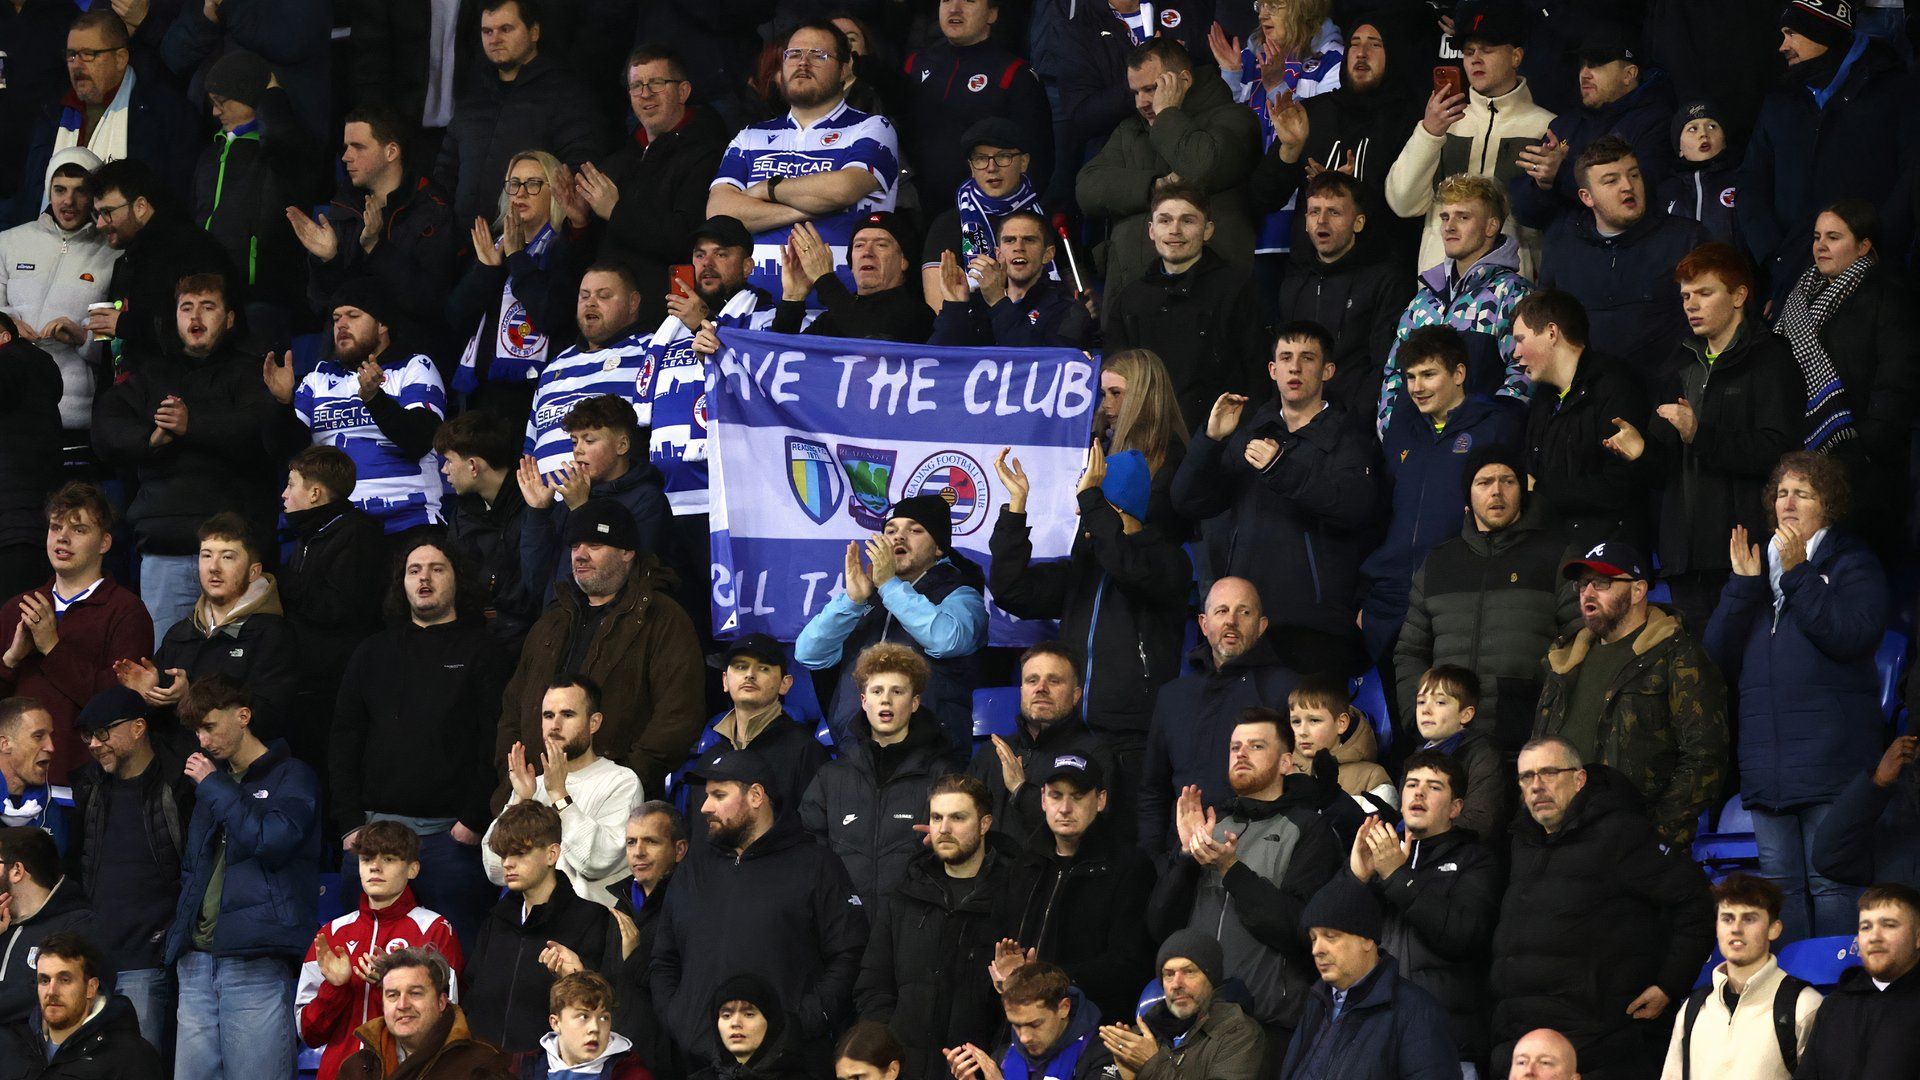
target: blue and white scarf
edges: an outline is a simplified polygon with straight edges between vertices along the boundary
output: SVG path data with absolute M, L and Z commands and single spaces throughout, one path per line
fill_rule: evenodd
M 490 360 L 484 381 L 504 383 L 536 381 L 549 356 L 550 334 L 530 323 L 524 306 L 515 295 L 510 273 L 503 283 L 499 309 L 489 317 L 483 317 L 461 358 L 454 375 L 454 390 L 470 394 L 479 384 L 478 362 L 481 352 L 490 348 L 482 342 L 491 336 Z M 526 245 L 525 251 L 538 269 L 545 269 L 555 230 L 547 223 Z
M 1044 215 L 1038 196 L 1024 172 L 1018 187 L 1006 197 L 996 197 L 986 194 L 970 177 L 956 188 L 956 202 L 960 223 L 963 263 L 973 254 L 993 254 L 996 247 L 996 225 L 999 219 L 1017 210 L 1030 210 Z M 969 237 L 973 239 L 973 251 L 969 254 L 966 244 Z

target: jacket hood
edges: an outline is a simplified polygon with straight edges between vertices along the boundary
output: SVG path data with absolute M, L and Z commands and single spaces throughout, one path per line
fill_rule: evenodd
M 1634 638 L 1632 651 L 1636 657 L 1644 656 L 1679 632 L 1682 628 L 1679 619 L 1658 605 L 1649 603 L 1647 611 L 1647 619 Z M 1595 643 L 1595 635 L 1583 626 L 1570 641 L 1549 650 L 1546 660 L 1554 674 L 1563 676 L 1583 662 Z
M 89 907 L 78 879 L 72 876 L 63 876 L 51 891 L 42 907 L 31 917 L 14 919 L 14 926 L 23 926 L 37 921 L 44 922 L 72 913 L 84 910 Z
M 1029 1076 L 1040 1076 L 1044 1071 L 1043 1066 L 1064 1048 L 1083 1035 L 1096 1033 L 1102 1019 L 1099 1009 L 1095 1004 L 1086 999 L 1078 987 L 1069 985 L 1068 994 L 1071 1010 L 1067 1024 L 1058 1039 L 1038 1057 L 1028 1053 L 1017 1039 L 1011 1042 L 1011 1047 L 1027 1063 Z
M 595 1072 L 606 1073 L 605 1066 L 616 1058 L 632 1049 L 633 1043 L 625 1036 L 617 1032 L 609 1031 L 607 1043 L 600 1054 L 590 1061 L 579 1065 L 568 1065 L 559 1052 L 559 1032 L 550 1031 L 541 1037 L 539 1044 L 541 1051 L 546 1055 L 547 1068 L 550 1074 L 559 1074 L 562 1070 L 573 1069 L 590 1075 Z
M 1377 737 L 1369 718 L 1356 708 L 1350 710 L 1350 722 L 1346 733 L 1333 748 L 1334 760 L 1341 765 L 1356 764 L 1366 762 L 1379 762 L 1379 751 Z
M 1459 293 L 1471 294 L 1485 287 L 1490 279 L 1502 273 L 1519 274 L 1520 247 L 1517 237 L 1511 233 L 1503 233 L 1500 242 L 1484 257 L 1466 272 L 1460 284 Z M 1421 273 L 1420 277 L 1423 284 L 1434 293 L 1443 296 L 1449 295 L 1448 282 L 1452 260 L 1443 258 L 1441 262 Z
M 51 182 L 57 170 L 66 165 L 78 165 L 91 173 L 102 165 L 101 159 L 90 149 L 80 146 L 75 146 L 56 151 L 50 158 L 42 179 L 43 209 L 50 207 Z M 86 231 L 94 228 L 90 218 L 78 231 Z
M 204 595 L 195 601 L 191 617 L 195 628 L 202 636 L 210 636 L 218 630 L 257 614 L 283 615 L 284 611 L 273 574 L 263 573 L 260 578 L 251 583 L 239 601 L 223 620 L 216 624 L 210 607 Z
M 720 1009 L 730 1001 L 740 1000 L 750 1002 L 765 1016 L 768 1026 L 761 1045 L 740 1068 L 751 1069 L 769 1063 L 783 1054 L 789 1025 L 788 1011 L 777 989 L 764 977 L 755 973 L 742 973 L 731 976 L 720 983 L 710 999 L 708 1014 L 712 1019 L 714 1060 L 723 1063 L 733 1061 L 733 1054 L 727 1047 L 717 1028 Z
M 84 1021 L 61 1045 L 61 1053 L 69 1047 L 83 1046 L 88 1037 L 97 1032 L 112 1032 L 124 1037 L 139 1037 L 138 1016 L 128 998 L 119 994 L 103 995 L 97 998 Z M 37 1007 L 29 1012 L 29 1027 L 44 1046 L 45 1034 L 43 1016 Z
M 1612 767 L 1597 763 L 1589 763 L 1583 767 L 1588 777 L 1585 786 L 1573 797 L 1557 836 L 1563 837 L 1586 825 L 1616 813 L 1627 813 L 1645 817 L 1647 810 L 1645 799 L 1631 781 Z M 1515 815 L 1511 831 L 1538 842 L 1546 837 L 1545 831 L 1522 805 Z
M 1282 795 L 1276 800 L 1261 800 L 1235 796 L 1225 803 L 1222 812 L 1227 816 L 1251 822 L 1269 820 L 1297 808 L 1318 808 L 1323 802 L 1323 784 L 1313 776 L 1301 772 L 1282 777 Z

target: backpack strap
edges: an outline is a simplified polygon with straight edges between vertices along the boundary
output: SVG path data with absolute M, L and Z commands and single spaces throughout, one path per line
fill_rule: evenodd
M 1685 1008 L 1681 1047 L 1681 1058 L 1682 1080 L 1692 1080 L 1690 1062 L 1691 1034 L 1698 1016 L 1706 1001 L 1713 991 L 1713 986 L 1710 981 L 1707 985 L 1695 988 L 1688 997 Z
M 1802 991 L 1808 988 L 1810 984 L 1790 974 L 1784 974 L 1777 988 L 1773 1003 L 1773 1024 L 1782 1060 L 1789 1074 L 1796 1071 L 1798 1063 L 1797 1034 L 1797 1003 Z

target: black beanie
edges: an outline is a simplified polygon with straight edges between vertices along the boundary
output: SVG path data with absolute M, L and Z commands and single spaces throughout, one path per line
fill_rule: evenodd
M 787 1017 L 778 992 L 767 979 L 757 973 L 742 973 L 731 976 L 718 986 L 711 1003 L 711 1016 L 717 1022 L 721 1008 L 730 1001 L 744 1001 L 753 1005 L 767 1020 L 768 1028 L 760 1048 L 754 1054 L 758 1056 L 773 1048 L 782 1036 L 786 1025 Z
M 273 74 L 266 61 L 256 54 L 243 50 L 235 50 L 227 53 L 212 65 L 204 79 L 204 89 L 208 93 L 252 107 L 256 107 Z
M 1723 130 L 1728 126 L 1724 113 L 1717 103 L 1707 99 L 1698 99 L 1683 104 L 1675 112 L 1670 123 L 1670 143 L 1676 151 L 1679 149 L 1685 127 L 1695 120 L 1709 119 L 1719 122 Z
M 377 322 L 387 326 L 390 331 L 397 329 L 396 322 L 397 314 L 391 294 L 386 288 L 370 278 L 359 278 L 344 283 L 335 290 L 330 300 L 329 311 L 345 306 L 353 307 L 374 318 Z
M 1186 928 L 1176 931 L 1167 938 L 1158 951 L 1156 958 L 1156 971 L 1162 970 L 1170 959 L 1180 958 L 1188 960 L 1201 970 L 1216 991 L 1225 981 L 1223 948 L 1218 940 L 1198 929 Z
M 1470 505 L 1473 480 L 1480 470 L 1489 464 L 1503 464 L 1512 469 L 1521 487 L 1521 505 L 1523 510 L 1527 503 L 1527 470 L 1523 456 L 1518 449 L 1504 444 L 1490 442 L 1479 444 L 1467 455 L 1461 477 L 1463 499 Z
M 1367 886 L 1344 870 L 1337 873 L 1311 898 L 1303 911 L 1299 929 L 1302 936 L 1307 937 L 1311 928 L 1329 929 L 1380 942 L 1384 918 L 1379 902 Z
M 941 496 L 934 494 L 922 494 L 898 501 L 887 514 L 887 521 L 903 518 L 919 523 L 933 538 L 938 550 L 944 554 L 950 551 L 952 543 L 952 526 L 951 505 Z
M 1792 0 L 1783 10 L 1779 21 L 1780 27 L 1791 30 L 1832 50 L 1844 50 L 1850 47 L 1854 29 L 1850 0 Z

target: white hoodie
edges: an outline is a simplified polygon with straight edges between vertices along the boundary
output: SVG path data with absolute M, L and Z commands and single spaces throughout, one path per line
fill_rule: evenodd
M 610 1031 L 605 1049 L 593 1060 L 579 1065 L 568 1065 L 560 1055 L 558 1033 L 550 1031 L 540 1039 L 540 1045 L 546 1056 L 549 1075 L 568 1077 L 596 1076 L 603 1073 L 610 1059 L 631 1049 L 632 1043 L 628 1038 L 616 1032 Z
M 0 233 L 0 311 L 38 331 L 58 316 L 84 325 L 88 305 L 105 299 L 117 254 L 99 234 L 90 220 L 71 232 L 60 229 L 47 209 L 34 220 Z M 60 407 L 61 423 L 69 432 L 90 429 L 95 375 L 80 349 L 51 339 L 35 342 L 55 359 L 64 382 Z M 92 171 L 102 164 L 95 154 L 86 148 L 72 147 L 52 154 L 42 188 L 49 191 L 54 170 L 72 162 Z

